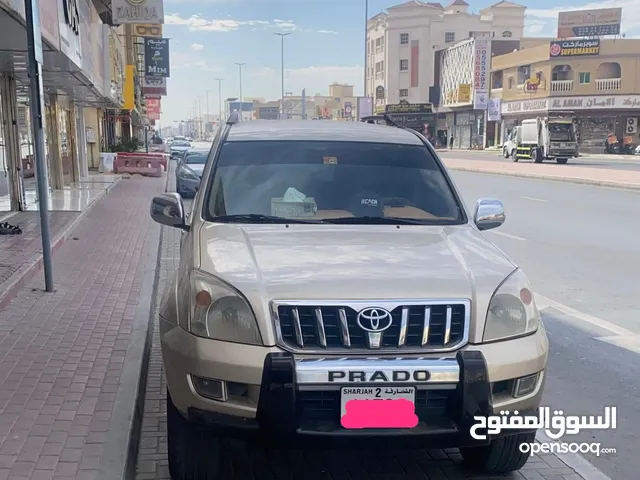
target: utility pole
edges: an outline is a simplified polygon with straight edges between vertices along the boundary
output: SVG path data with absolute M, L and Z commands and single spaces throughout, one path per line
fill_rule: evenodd
M 222 116 L 223 118 L 223 114 L 222 93 L 222 83 L 223 79 L 221 78 L 217 78 L 214 80 L 218 81 L 218 85 L 219 107 L 219 123 L 221 124 L 223 121 Z
M 209 105 L 209 93 L 213 90 L 205 90 L 206 96 L 206 111 L 204 124 L 205 128 L 205 137 L 208 133 L 208 128 L 210 112 Z
M 53 279 L 52 252 L 48 214 L 49 209 L 48 202 L 48 178 L 44 139 L 44 111 L 42 77 L 41 66 L 43 62 L 42 41 L 39 14 L 39 5 L 37 0 L 25 0 L 25 12 L 28 36 L 28 68 L 30 83 L 30 112 L 33 137 L 35 160 L 35 169 L 37 185 L 42 243 L 43 263 L 45 282 L 45 290 L 52 293 L 54 289 Z
M 285 33 L 275 33 L 275 35 L 280 36 L 281 40 L 281 100 L 282 104 L 281 109 L 281 118 L 284 118 L 285 111 L 284 102 L 285 93 L 284 82 L 284 40 L 285 36 L 291 35 L 290 31 Z
M 239 89 L 240 107 L 241 105 L 240 112 L 240 118 L 242 121 L 243 115 L 243 104 L 242 83 L 242 66 L 245 65 L 245 62 L 238 62 L 234 63 L 239 67 Z

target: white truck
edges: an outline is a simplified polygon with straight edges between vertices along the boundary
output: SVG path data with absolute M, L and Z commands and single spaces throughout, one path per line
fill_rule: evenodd
M 524 120 L 514 133 L 515 148 L 511 148 L 510 155 L 513 161 L 516 162 L 521 159 L 530 159 L 537 164 L 547 160 L 555 160 L 560 164 L 566 164 L 569 158 L 574 158 L 578 156 L 578 145 L 572 116 L 550 116 Z

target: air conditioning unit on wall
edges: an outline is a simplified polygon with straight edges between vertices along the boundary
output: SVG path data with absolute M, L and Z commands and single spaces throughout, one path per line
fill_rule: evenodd
M 638 130 L 638 118 L 632 117 L 628 117 L 626 120 L 625 134 L 636 134 Z

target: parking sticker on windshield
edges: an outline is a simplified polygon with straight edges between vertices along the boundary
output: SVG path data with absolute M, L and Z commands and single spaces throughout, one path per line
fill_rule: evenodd
M 337 157 L 326 156 L 324 157 L 323 158 L 323 163 L 326 164 L 338 164 Z

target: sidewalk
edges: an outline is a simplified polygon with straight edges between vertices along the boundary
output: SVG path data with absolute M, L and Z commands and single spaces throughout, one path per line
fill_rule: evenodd
M 42 271 L 37 272 L 0 313 L 0 479 L 98 479 L 121 478 L 125 467 L 134 408 L 152 300 L 160 229 L 149 217 L 149 201 L 154 194 L 164 191 L 166 177 L 156 179 L 136 177 L 121 181 L 89 210 L 73 230 L 72 237 L 59 248 L 53 259 L 56 292 L 43 293 Z
M 495 162 L 488 161 L 442 158 L 448 169 L 481 173 L 534 178 L 574 183 L 640 190 L 640 172 L 624 170 L 598 169 L 569 165 L 521 163 Z

